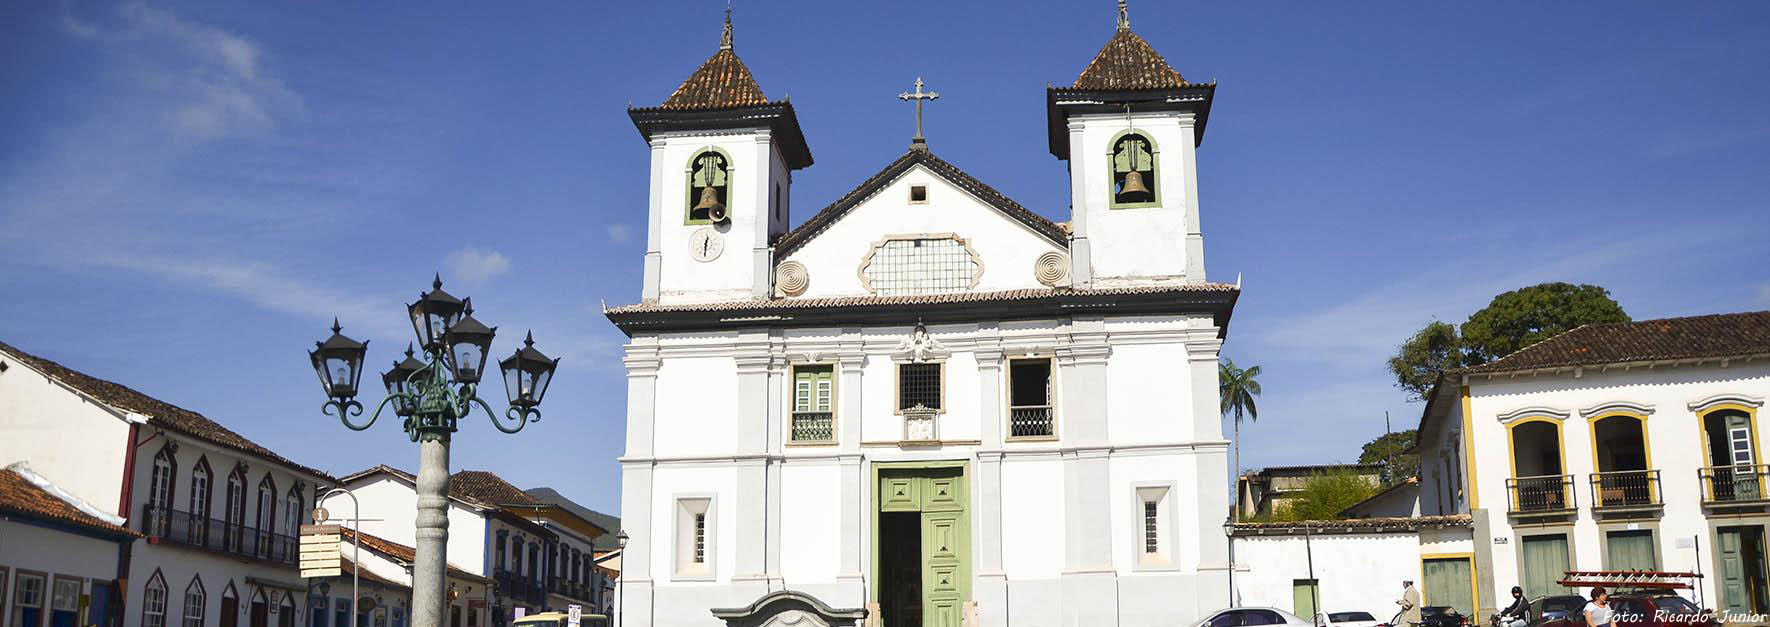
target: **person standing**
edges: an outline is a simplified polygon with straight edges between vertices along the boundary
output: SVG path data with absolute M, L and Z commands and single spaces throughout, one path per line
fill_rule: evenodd
M 1595 587 L 1591 593 L 1591 600 L 1585 607 L 1583 611 L 1587 627 L 1612 627 L 1612 610 L 1608 603 L 1608 593 L 1604 587 Z
M 1402 607 L 1398 620 L 1398 624 L 1403 627 L 1418 627 L 1422 621 L 1421 606 L 1421 597 L 1412 580 L 1403 580 L 1403 597 L 1395 602 Z

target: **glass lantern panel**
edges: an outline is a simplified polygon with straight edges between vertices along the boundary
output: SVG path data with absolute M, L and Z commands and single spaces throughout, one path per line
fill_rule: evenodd
M 510 367 L 504 371 L 508 399 L 513 405 L 518 401 L 524 384 L 522 382 L 524 374 L 519 367 Z
M 341 357 L 327 357 L 324 361 L 327 374 L 332 391 L 336 394 L 348 394 L 351 390 L 351 384 L 353 380 L 351 364 L 345 359 Z
M 480 370 L 483 366 L 484 352 L 480 346 L 467 342 L 461 342 L 451 346 L 457 377 L 464 380 L 477 381 L 481 376 Z
M 530 397 L 538 401 L 545 392 L 550 381 L 552 374 L 552 370 L 546 370 L 533 376 L 532 387 L 532 391 Z

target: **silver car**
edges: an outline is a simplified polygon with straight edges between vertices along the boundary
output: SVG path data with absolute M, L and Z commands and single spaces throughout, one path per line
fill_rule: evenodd
M 1269 607 L 1239 607 L 1216 611 L 1203 620 L 1197 623 L 1195 627 L 1247 627 L 1271 625 L 1291 625 L 1300 626 L 1313 625 L 1310 621 L 1283 610 Z

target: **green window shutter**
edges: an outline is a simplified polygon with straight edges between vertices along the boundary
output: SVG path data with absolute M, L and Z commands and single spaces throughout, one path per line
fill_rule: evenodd
M 1527 536 L 1522 539 L 1523 575 L 1523 585 L 1526 595 L 1532 598 L 1556 594 L 1565 594 L 1565 588 L 1558 583 L 1565 575 L 1570 563 L 1567 539 L 1566 535 Z
M 832 412 L 833 386 L 833 376 L 832 369 L 826 365 L 816 367 L 803 367 L 795 369 L 794 396 L 794 411 L 803 412 Z
M 1657 571 L 1657 561 L 1654 549 L 1652 530 L 1635 530 L 1609 532 L 1606 537 L 1609 562 L 1607 569 L 1615 571 L 1630 570 Z

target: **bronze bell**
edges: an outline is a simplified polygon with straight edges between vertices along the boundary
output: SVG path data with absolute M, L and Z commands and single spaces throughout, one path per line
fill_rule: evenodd
M 692 210 L 697 211 L 705 210 L 709 219 L 715 222 L 723 222 L 728 217 L 725 206 L 717 200 L 717 192 L 713 186 L 704 186 L 701 191 L 699 203 Z
M 1121 201 L 1140 202 L 1152 199 L 1152 191 L 1145 185 L 1141 172 L 1134 170 L 1125 174 L 1123 184 L 1119 194 Z

